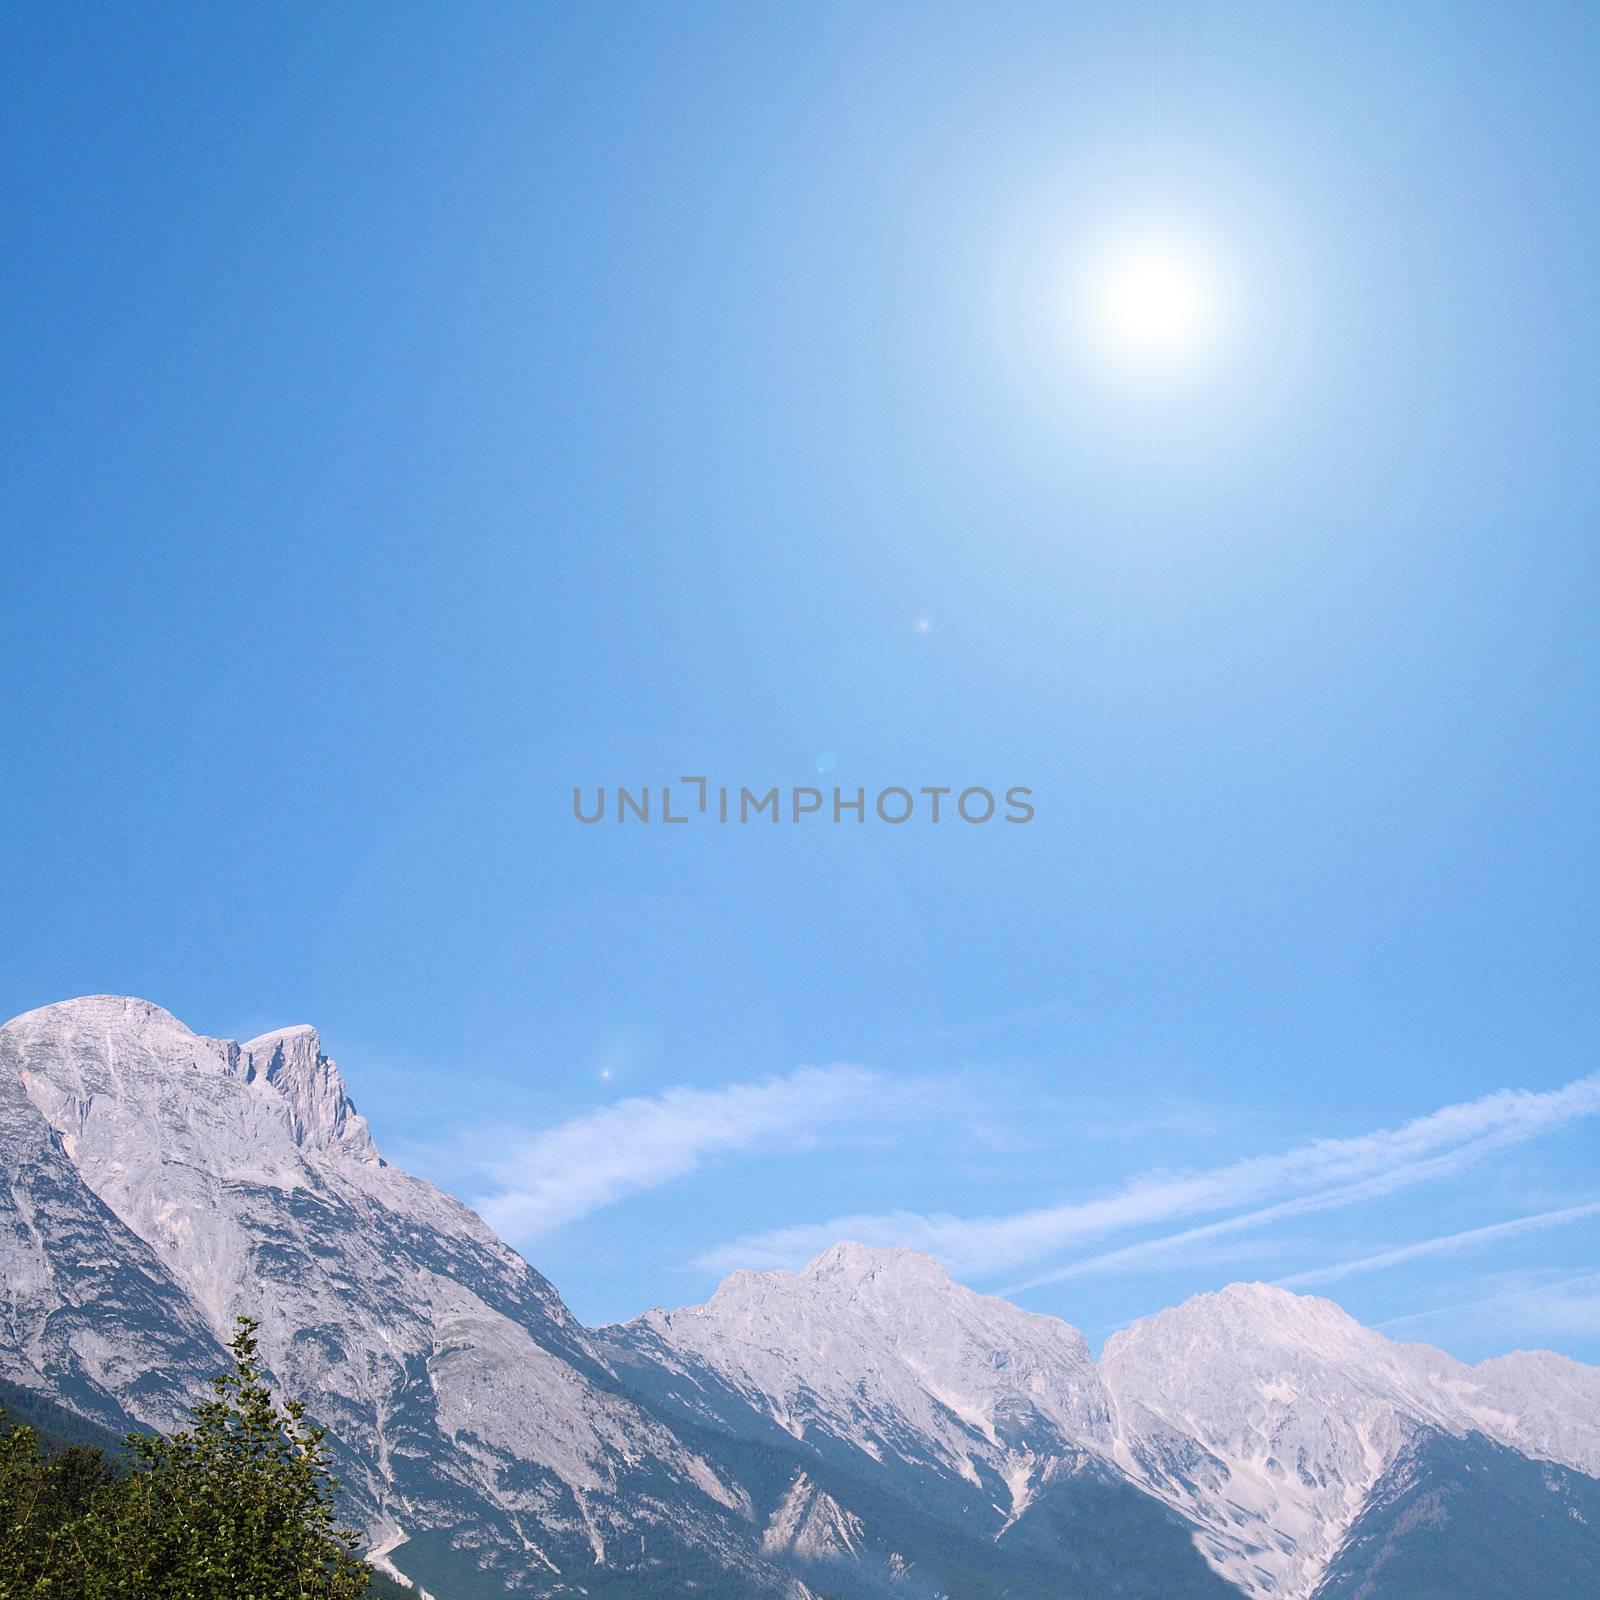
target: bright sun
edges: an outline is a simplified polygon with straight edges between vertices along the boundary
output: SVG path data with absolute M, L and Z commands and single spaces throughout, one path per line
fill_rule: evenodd
M 1213 270 L 1201 250 L 1178 241 L 1151 237 L 1121 241 L 1102 250 L 1089 266 L 1082 310 L 1090 337 L 1110 361 L 1144 371 L 1168 371 L 1191 365 L 1214 342 L 1220 314 L 1220 300 Z

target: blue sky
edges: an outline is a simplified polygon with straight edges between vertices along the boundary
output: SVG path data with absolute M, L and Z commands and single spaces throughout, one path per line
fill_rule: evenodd
M 703 1296 L 730 1265 L 795 1263 L 837 1231 L 925 1245 L 971 1282 L 1067 1317 L 1091 1334 L 1231 1278 L 1290 1279 L 1389 1329 L 1476 1356 L 1533 1343 L 1600 1360 L 1597 907 L 1596 193 L 1593 150 L 1600 15 L 1574 7 L 1171 4 L 1167 5 L 707 7 L 22 8 L 4 23 L 5 496 L 0 1004 L 7 1014 L 78 992 L 136 992 L 216 1035 L 314 1020 L 388 1153 L 486 1209 L 594 1322 Z M 661 784 L 689 772 L 740 785 L 1028 784 L 1038 811 L 1028 826 L 580 827 L 572 786 Z M 1204 360 L 1177 374 L 1103 370 L 1076 343 L 1074 287 L 1100 241 L 1158 226 L 1204 247 L 1227 305 Z

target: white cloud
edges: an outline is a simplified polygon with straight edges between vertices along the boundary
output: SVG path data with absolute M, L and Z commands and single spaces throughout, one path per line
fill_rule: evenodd
M 1016 1293 L 1079 1276 L 1145 1266 L 1167 1258 L 1197 1259 L 1197 1245 L 1292 1218 L 1337 1209 L 1386 1196 L 1413 1185 L 1451 1175 L 1464 1168 L 1488 1146 L 1482 1140 L 1424 1161 L 1413 1162 L 1353 1183 L 1313 1192 L 1171 1234 L 1163 1235 L 1066 1264 L 1009 1287 L 1003 1292 Z M 1216 1259 L 1215 1251 L 1205 1252 L 1206 1260 Z
M 1005 1215 L 966 1218 L 947 1213 L 898 1212 L 850 1215 L 735 1239 L 702 1256 L 697 1264 L 711 1269 L 797 1267 L 841 1238 L 916 1248 L 938 1257 L 954 1272 L 981 1277 L 1030 1265 L 1073 1244 L 1167 1221 L 1244 1206 L 1256 1207 L 1245 1215 L 1052 1270 L 1029 1281 L 1029 1287 L 1172 1248 L 1193 1239 L 1258 1226 L 1291 1215 L 1356 1203 L 1407 1185 L 1451 1174 L 1491 1151 L 1600 1112 L 1600 1074 L 1545 1092 L 1501 1090 L 1476 1100 L 1447 1106 L 1394 1128 L 1342 1139 L 1319 1139 L 1282 1152 L 1196 1172 L 1142 1174 L 1106 1197 Z
M 1277 1280 L 1280 1287 L 1298 1287 L 1324 1283 L 1420 1258 L 1466 1250 L 1554 1227 L 1558 1227 L 1600 1215 L 1600 1201 L 1548 1211 L 1437 1237 L 1345 1262 L 1286 1276 Z
M 629 1098 L 515 1142 L 509 1151 L 487 1166 L 501 1188 L 474 1202 L 475 1208 L 503 1236 L 522 1241 L 541 1236 L 604 1207 L 688 1175 L 714 1154 L 807 1144 L 829 1125 L 857 1117 L 880 1105 L 890 1090 L 879 1074 L 848 1066 L 802 1068 L 788 1074 L 710 1091 L 677 1086 L 654 1096 Z

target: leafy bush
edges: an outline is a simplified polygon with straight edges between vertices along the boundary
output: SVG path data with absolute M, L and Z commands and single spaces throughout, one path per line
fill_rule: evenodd
M 298 1401 L 277 1405 L 257 1358 L 256 1323 L 241 1317 L 231 1347 L 234 1369 L 214 1380 L 211 1398 L 194 1408 L 192 1426 L 171 1436 L 129 1435 L 125 1462 L 115 1467 L 97 1450 L 77 1446 L 46 1456 L 31 1428 L 16 1426 L 0 1442 L 0 1600 L 364 1600 L 372 1571 L 358 1556 L 356 1534 L 337 1525 L 334 1506 L 337 1483 L 329 1470 L 324 1431 L 307 1421 Z

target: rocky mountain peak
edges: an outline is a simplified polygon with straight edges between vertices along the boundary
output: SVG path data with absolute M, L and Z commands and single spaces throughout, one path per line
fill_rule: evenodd
M 218 1043 L 195 1034 L 167 1010 L 146 1000 L 118 995 L 90 995 L 58 1002 L 26 1012 L 6 1022 L 0 1032 L 16 1049 L 30 1071 L 43 1072 L 79 1057 L 96 1057 L 109 1065 L 131 1045 L 159 1060 L 174 1075 L 190 1070 L 222 1071 L 226 1050 L 219 1050 Z
M 931 1257 L 909 1248 L 874 1246 L 849 1240 L 834 1245 L 811 1261 L 800 1273 L 801 1278 L 822 1282 L 831 1280 L 857 1284 L 873 1279 L 898 1284 L 915 1282 L 931 1286 L 949 1285 L 952 1281 L 943 1267 Z
M 359 1160 L 376 1162 L 379 1158 L 365 1119 L 357 1112 L 334 1062 L 321 1052 L 320 1037 L 313 1026 L 301 1024 L 259 1035 L 239 1047 L 247 1079 L 260 1078 L 283 1095 L 291 1107 L 294 1136 L 300 1147 L 339 1152 Z
M 152 1125 L 171 1125 L 171 1106 L 188 1106 L 187 1120 L 205 1117 L 221 1089 L 215 1080 L 237 1080 L 267 1093 L 260 1109 L 287 1120 L 292 1143 L 303 1151 L 324 1152 L 376 1164 L 380 1160 L 364 1118 L 356 1111 L 334 1062 L 322 1053 L 318 1031 L 305 1023 L 265 1033 L 241 1045 L 195 1033 L 164 1008 L 134 996 L 93 995 L 60 1002 L 22 1014 L 5 1025 L 3 1034 L 16 1050 L 28 1094 L 74 1149 L 96 1095 L 128 1110 L 137 1105 Z
M 37 1030 L 52 1024 L 78 1028 L 100 1028 L 108 1031 L 124 1029 L 142 1030 L 151 1027 L 189 1032 L 173 1014 L 154 1003 L 137 997 L 109 994 L 97 994 L 71 998 L 40 1007 L 12 1019 L 6 1028 L 20 1028 L 31 1024 Z
M 452 1531 L 469 1528 L 472 1553 L 540 1572 L 595 1571 L 644 1551 L 752 1571 L 765 1560 L 745 1532 L 744 1505 L 729 1483 L 662 1423 L 607 1385 L 586 1338 L 551 1286 L 458 1202 L 379 1160 L 315 1028 L 298 1024 L 240 1043 L 197 1035 L 158 1006 L 106 995 L 33 1011 L 0 1028 L 0 1382 L 48 1390 L 106 1421 L 171 1425 L 224 1361 L 220 1347 L 241 1312 L 256 1318 L 265 1366 L 330 1431 L 351 1514 L 387 1552 L 406 1541 L 408 1562 L 454 1561 Z
M 1195 1296 L 1177 1306 L 1138 1321 L 1108 1338 L 1102 1360 L 1109 1369 L 1149 1360 L 1167 1365 L 1186 1354 L 1201 1353 L 1211 1358 L 1227 1356 L 1229 1368 L 1251 1368 L 1280 1361 L 1287 1352 L 1334 1367 L 1363 1367 L 1374 1361 L 1385 1362 L 1394 1345 L 1357 1322 L 1333 1302 L 1261 1283 L 1238 1283 Z

